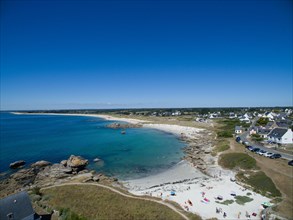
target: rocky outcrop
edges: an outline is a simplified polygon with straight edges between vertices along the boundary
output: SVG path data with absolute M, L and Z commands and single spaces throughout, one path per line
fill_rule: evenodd
M 42 161 L 38 161 L 32 164 L 31 167 L 34 168 L 40 168 L 45 167 L 51 164 L 51 163 L 47 161 L 41 160 Z
M 27 169 L 21 169 L 16 172 L 5 178 L 0 179 L 0 198 L 16 192 L 20 190 L 29 190 L 36 187 L 42 187 L 69 182 L 93 182 L 104 181 L 113 182 L 115 179 L 107 177 L 102 174 L 98 174 L 94 171 L 90 171 L 84 168 L 88 165 L 88 160 L 78 156 L 71 155 L 69 159 L 61 161 L 61 163 L 52 164 L 47 161 L 39 161 L 33 164 Z
M 119 129 L 134 128 L 138 128 L 142 127 L 142 124 L 138 124 L 124 123 L 123 124 L 119 123 L 112 123 L 106 126 L 106 127 L 115 129 Z
M 20 161 L 16 161 L 12 163 L 11 163 L 9 167 L 12 169 L 16 169 L 22 167 L 24 165 L 25 165 L 26 162 L 23 160 L 18 160 Z
M 70 168 L 74 171 L 77 172 L 84 169 L 88 164 L 88 160 L 85 159 L 79 156 L 77 156 L 71 155 L 69 159 L 67 160 L 66 167 Z
M 213 164 L 214 160 L 214 159 L 210 154 L 212 151 L 212 146 L 213 144 L 212 137 L 209 133 L 205 132 L 202 132 L 201 137 L 202 138 L 196 139 L 186 138 L 184 139 L 188 144 L 184 149 L 185 156 L 182 158 L 188 161 L 193 164 L 193 166 L 197 168 L 204 173 L 208 175 L 207 168 L 209 165 Z

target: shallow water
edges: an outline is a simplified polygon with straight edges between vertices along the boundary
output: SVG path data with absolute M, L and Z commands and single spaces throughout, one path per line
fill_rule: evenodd
M 174 135 L 153 129 L 141 128 L 135 128 L 127 129 L 125 135 L 122 135 L 120 129 L 112 129 L 104 127 L 114 121 L 107 121 L 101 118 L 80 116 L 44 115 L 16 115 L 8 113 L 0 113 L 0 172 L 8 171 L 10 163 L 19 160 L 24 160 L 29 164 L 39 160 L 47 160 L 51 162 L 59 162 L 64 159 L 67 159 L 71 154 L 83 156 L 90 161 L 89 168 L 123 179 L 130 179 L 142 177 L 154 174 L 170 168 L 174 164 L 178 163 L 183 155 L 182 148 L 186 145 Z M 103 160 L 97 163 L 92 162 L 97 157 Z

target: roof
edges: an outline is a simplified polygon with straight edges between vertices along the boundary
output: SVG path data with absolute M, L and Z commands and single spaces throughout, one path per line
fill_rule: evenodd
M 34 214 L 35 216 L 35 213 L 32 207 L 31 201 L 27 192 L 23 191 L 16 194 L 11 195 L 0 200 L 0 219 L 9 219 L 7 215 L 12 214 L 12 219 L 17 220 L 25 219 L 26 220 L 33 220 L 35 219 Z
M 289 126 L 287 123 L 283 122 L 276 122 L 277 126 L 283 128 L 288 128 Z
M 242 130 L 242 127 L 240 126 L 235 126 L 235 130 Z
M 269 129 L 263 128 L 259 128 L 258 131 L 259 134 L 266 134 L 270 133 L 271 130 Z
M 272 130 L 268 136 L 270 137 L 277 138 L 281 138 L 287 131 L 287 129 L 281 128 L 276 128 Z

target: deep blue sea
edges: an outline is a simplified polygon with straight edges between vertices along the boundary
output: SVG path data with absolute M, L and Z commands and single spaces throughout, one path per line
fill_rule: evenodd
M 82 156 L 90 161 L 89 168 L 101 171 L 106 174 L 117 177 L 123 180 L 142 177 L 160 172 L 178 163 L 183 155 L 182 148 L 186 145 L 174 135 L 157 130 L 145 128 L 135 128 L 127 129 L 125 135 L 121 135 L 121 130 L 117 129 L 106 128 L 106 125 L 114 122 L 94 117 L 76 116 L 48 115 L 18 115 L 2 112 L 0 115 L 0 172 L 5 172 L 9 171 L 9 164 L 17 160 L 25 160 L 28 165 L 39 160 L 46 160 L 55 163 L 67 158 L 72 154 Z M 101 158 L 103 162 L 94 163 L 93 158 Z

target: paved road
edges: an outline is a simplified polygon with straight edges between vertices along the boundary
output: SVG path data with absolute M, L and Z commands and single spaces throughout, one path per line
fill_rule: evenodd
M 293 155 L 291 154 L 285 153 L 277 150 L 271 149 L 273 148 L 268 148 L 260 144 L 253 143 L 247 139 L 248 133 L 249 132 L 244 132 L 244 133 L 240 135 L 241 140 L 245 142 L 249 142 L 249 146 L 250 145 L 254 147 L 257 147 L 263 150 L 268 151 L 274 153 L 276 153 L 281 154 L 283 159 L 292 160 L 293 160 Z
M 142 197 L 129 195 L 124 193 L 109 186 L 101 185 L 103 184 L 93 183 L 62 183 L 64 184 L 55 185 L 42 188 L 42 189 L 46 189 L 53 188 L 61 186 L 78 185 L 84 185 L 82 186 L 90 185 L 105 188 L 110 190 L 121 195 L 129 198 L 138 199 L 142 200 L 155 202 L 166 206 L 174 211 L 180 215 L 183 219 L 188 220 L 190 219 L 185 215 L 179 211 L 178 210 L 176 207 L 171 204 L 166 202 L 149 198 Z

